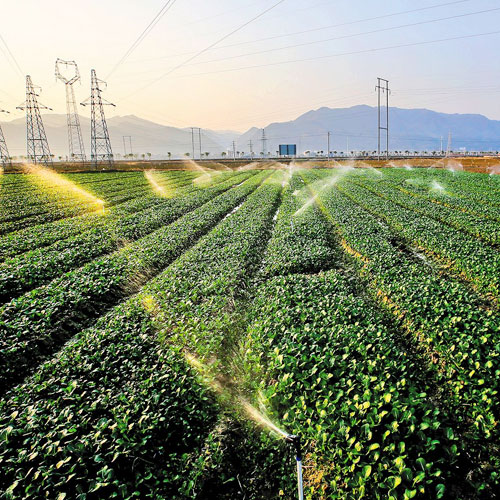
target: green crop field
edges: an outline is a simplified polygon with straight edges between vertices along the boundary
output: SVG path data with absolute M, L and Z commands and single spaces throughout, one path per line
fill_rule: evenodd
M 65 499 L 296 499 L 295 455 L 278 431 L 299 434 L 303 443 L 304 487 L 306 499 L 490 499 L 500 493 L 500 250 L 500 176 L 419 168 L 300 169 L 294 167 L 265 170 L 108 172 L 57 174 L 39 168 L 28 173 L 0 175 L 0 498 Z

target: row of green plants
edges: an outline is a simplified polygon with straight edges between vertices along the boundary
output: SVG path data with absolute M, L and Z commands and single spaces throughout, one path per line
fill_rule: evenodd
M 456 193 L 449 192 L 447 188 L 438 183 L 436 184 L 434 179 L 421 179 L 416 177 L 395 179 L 390 175 L 389 180 L 383 181 L 390 185 L 396 187 L 409 195 L 420 197 L 430 201 L 435 204 L 444 206 L 454 210 L 464 212 L 480 218 L 496 221 L 500 221 L 500 215 L 498 206 L 488 204 L 484 203 L 485 195 L 481 195 L 478 201 L 461 196 Z
M 57 189 L 57 187 L 38 177 L 36 184 L 33 180 L 34 178 L 32 174 L 27 173 L 25 174 L 11 174 L 2 176 L 2 186 L 6 189 L 6 193 L 12 193 L 19 189 L 26 193 L 29 190 L 39 190 L 39 185 L 43 185 L 46 190 Z M 124 173 L 120 172 L 85 172 L 87 173 L 65 174 L 59 174 L 80 185 L 93 184 L 111 182 L 121 182 L 129 178 L 138 176 L 137 172 Z
M 48 208 L 53 204 L 60 207 L 65 202 L 70 203 L 75 201 L 75 195 L 65 187 L 55 183 L 50 179 L 46 180 L 38 178 L 30 184 L 30 175 L 17 174 L 24 179 L 19 186 L 6 185 L 1 192 L 2 209 L 0 214 L 3 219 L 7 220 L 12 217 L 20 216 L 19 210 L 20 206 L 27 213 L 30 206 L 34 213 L 42 208 Z M 77 174 L 64 176 L 86 191 L 105 201 L 110 201 L 119 194 L 136 191 L 143 193 L 150 191 L 151 187 L 143 172 L 137 172 L 133 174 L 124 174 L 123 178 L 118 172 L 112 178 L 107 174 L 92 174 L 92 179 L 88 178 L 88 174 Z M 164 183 L 171 184 L 174 189 L 183 185 L 192 184 L 198 175 L 191 172 L 180 171 L 154 174 L 161 178 Z M 216 177 L 221 180 L 230 177 L 226 174 Z M 20 204 L 20 196 L 23 200 L 22 206 Z
M 304 189 L 304 180 L 298 175 L 294 175 L 289 178 L 283 193 L 272 238 L 266 251 L 261 272 L 262 276 L 266 278 L 279 274 L 281 275 L 298 272 L 315 272 L 338 264 L 338 253 L 332 244 L 332 233 L 330 224 L 321 216 L 321 212 L 315 203 L 307 200 L 308 194 Z
M 397 204 L 414 212 L 434 219 L 460 231 L 467 233 L 486 242 L 496 246 L 500 243 L 500 227 L 499 220 L 495 220 L 479 217 L 474 213 L 469 213 L 461 210 L 457 210 L 457 207 L 449 207 L 445 205 L 434 203 L 422 196 L 418 196 L 413 193 L 403 189 L 395 187 L 382 180 L 366 179 L 353 179 L 353 182 L 367 189 L 377 195 Z
M 453 400 L 454 408 L 465 433 L 477 439 L 479 453 L 484 461 L 484 469 L 476 472 L 481 476 L 488 475 L 488 468 L 498 464 L 498 455 L 493 452 L 492 444 L 497 438 L 498 407 L 495 402 L 498 395 L 498 378 L 500 371 L 496 338 L 500 327 L 495 311 L 488 308 L 474 292 L 462 282 L 443 274 L 441 270 L 412 252 L 411 248 L 404 245 L 387 226 L 367 212 L 336 188 L 329 192 L 325 192 L 320 197 L 328 218 L 336 229 L 345 251 L 357 264 L 360 273 L 370 285 L 373 296 L 380 305 L 392 313 L 402 328 L 408 331 L 408 340 L 414 344 L 416 349 L 427 355 L 429 366 L 435 373 L 436 382 L 448 404 Z
M 350 276 L 335 269 L 315 275 L 299 274 L 273 277 L 259 287 L 250 315 L 251 321 L 243 348 L 249 381 L 260 381 L 256 403 L 260 400 L 269 411 L 270 417 L 287 432 L 300 434 L 304 441 L 304 480 L 307 499 L 346 498 L 394 499 L 459 497 L 471 492 L 471 488 L 458 474 L 469 470 L 462 465 L 465 453 L 447 415 L 434 404 L 418 358 L 405 349 L 398 335 L 389 327 L 382 312 L 357 289 Z M 295 480 L 290 469 L 281 486 L 287 499 L 295 495 Z M 263 466 L 264 474 L 273 474 L 275 465 L 270 457 Z
M 134 191 L 125 189 L 109 196 L 104 205 L 95 200 L 83 197 L 71 197 L 66 201 L 59 203 L 58 197 L 51 199 L 50 203 L 43 204 L 36 207 L 28 206 L 24 208 L 22 203 L 23 197 L 20 197 L 18 201 L 19 207 L 10 214 L 2 218 L 2 222 L 0 222 L 0 235 L 2 235 L 28 227 L 61 219 L 90 213 L 103 211 L 105 207 L 108 207 L 120 204 L 148 193 L 145 189 Z
M 272 226 L 272 219 L 280 198 L 280 183 L 266 182 L 232 213 L 135 296 L 103 316 L 94 327 L 81 332 L 52 361 L 45 364 L 22 385 L 16 387 L 0 405 L 0 427 L 3 431 L 0 441 L 0 460 L 3 465 L 0 487 L 9 496 L 89 499 L 98 498 L 194 498 L 201 488 L 205 463 L 210 462 L 211 446 L 220 411 L 198 377 L 198 371 L 189 367 L 187 349 L 193 357 L 208 357 L 224 347 L 226 335 L 234 327 L 235 302 L 259 267 L 261 255 Z M 262 179 L 268 174 L 257 174 L 247 184 Z
M 62 343 L 103 313 L 106 309 L 135 292 L 150 279 L 177 258 L 199 238 L 213 227 L 232 209 L 244 200 L 262 181 L 270 173 L 264 172 L 252 177 L 238 187 L 233 188 L 202 206 L 188 213 L 170 225 L 161 228 L 118 251 L 97 259 L 79 268 L 62 275 L 44 286 L 31 291 L 11 301 L 0 308 L 0 383 L 1 393 L 26 376 L 42 360 L 56 351 Z
M 11 193 L 4 189 L 2 200 L 1 221 L 7 221 L 39 213 L 52 207 L 61 209 L 68 205 L 84 202 L 91 203 L 87 200 L 80 199 L 68 188 L 54 184 L 52 180 L 44 181 L 38 181 L 32 186 L 28 184 L 27 189 L 18 189 Z M 130 195 L 139 196 L 153 191 L 142 171 L 133 176 L 129 176 L 125 179 L 115 178 L 113 182 L 107 181 L 103 182 L 97 178 L 94 182 L 88 182 L 81 184 L 82 188 L 104 201 L 111 206 Z M 188 189 L 197 189 L 196 183 L 192 183 L 195 178 L 191 172 L 179 172 L 174 174 L 162 172 L 161 177 L 166 184 L 171 184 L 173 193 L 178 188 L 184 186 Z M 228 174 L 218 176 L 213 180 L 219 182 L 229 178 Z M 80 184 L 75 183 L 77 188 Z M 22 205 L 19 199 L 23 200 Z
M 172 222 L 186 213 L 204 204 L 231 187 L 235 184 L 249 178 L 251 174 L 244 173 L 214 187 L 185 196 L 168 200 L 162 205 L 117 219 L 113 217 L 102 220 L 89 230 L 59 241 L 48 247 L 37 248 L 37 242 L 33 243 L 34 249 L 20 256 L 6 259 L 0 266 L 0 303 L 46 283 L 59 275 L 105 254 L 116 250 L 122 246 L 143 237 L 159 228 Z
M 383 173 L 390 178 L 397 180 L 401 183 L 417 186 L 427 186 L 435 190 L 442 186 L 447 194 L 459 199 L 470 200 L 481 205 L 488 206 L 498 206 L 500 203 L 500 183 L 497 175 L 490 176 L 482 174 L 466 172 L 451 172 L 445 169 L 421 168 L 410 171 L 399 169 L 383 169 Z
M 52 181 L 44 181 L 37 179 L 33 185 L 29 184 L 23 189 L 16 189 L 12 191 L 4 188 L 2 196 L 1 220 L 9 220 L 16 216 L 20 216 L 25 213 L 29 214 L 28 210 L 31 209 L 35 212 L 51 206 L 60 207 L 76 202 L 82 201 L 77 195 L 64 185 L 59 184 Z M 85 185 L 82 189 L 86 190 L 90 194 L 98 195 L 92 191 L 98 191 L 100 196 L 104 198 L 107 196 L 115 196 L 125 189 L 134 189 L 147 187 L 147 182 L 143 176 L 114 181 L 113 183 L 107 181 L 101 189 L 92 189 L 93 186 L 98 186 L 99 182 Z M 77 183 L 74 187 L 80 187 Z M 18 213 L 21 208 L 22 213 Z
M 10 233 L 0 237 L 0 260 L 4 260 L 8 257 L 13 257 L 19 254 L 35 248 L 39 248 L 50 245 L 58 241 L 81 233 L 95 226 L 105 225 L 110 221 L 136 214 L 142 211 L 156 207 L 160 208 L 169 201 L 152 193 L 151 195 L 137 197 L 106 209 L 105 213 L 89 214 L 31 226 L 21 230 Z M 185 195 L 199 190 L 199 188 L 191 186 L 191 176 L 186 186 L 184 177 L 176 176 L 171 185 L 177 196 Z M 214 186 L 218 183 L 214 182 Z
M 500 297 L 500 254 L 497 249 L 469 235 L 463 233 L 432 218 L 407 209 L 393 202 L 387 197 L 378 196 L 361 187 L 346 182 L 341 185 L 342 191 L 348 194 L 366 209 L 382 219 L 402 238 L 429 255 L 440 260 L 456 274 L 470 281 L 483 295 L 491 297 L 496 303 Z
M 12 202 L 8 202 L 9 192 L 4 189 L 2 200 L 2 207 L 0 211 L 0 234 L 4 234 L 10 231 L 14 231 L 38 223 L 44 223 L 66 217 L 71 217 L 102 209 L 101 205 L 90 199 L 78 195 L 66 187 L 55 184 L 51 180 L 42 182 L 38 179 L 32 190 L 17 190 L 11 194 Z M 85 186 L 86 191 L 95 195 L 104 201 L 106 207 L 111 207 L 135 198 L 147 195 L 153 191 L 142 172 L 135 176 L 130 176 L 123 180 L 116 176 L 115 182 L 105 182 L 101 189 L 96 188 L 102 183 L 98 180 L 94 184 L 88 182 Z M 188 181 L 184 180 L 184 184 L 191 181 L 190 176 Z M 182 177 L 179 181 L 183 182 Z

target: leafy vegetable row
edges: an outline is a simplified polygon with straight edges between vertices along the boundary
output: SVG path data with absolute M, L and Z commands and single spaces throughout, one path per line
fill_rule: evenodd
M 8 259 L 0 266 L 0 302 L 4 301 L 43 284 L 65 272 L 88 262 L 99 256 L 113 251 L 124 245 L 143 237 L 162 226 L 170 223 L 177 218 L 209 201 L 238 182 L 245 180 L 251 174 L 242 174 L 212 188 L 208 188 L 200 193 L 195 193 L 184 197 L 172 199 L 160 206 L 156 206 L 138 213 L 117 219 L 113 217 L 104 219 L 87 231 L 57 242 L 49 247 L 35 249 L 20 256 Z
M 205 340 L 215 349 L 230 331 L 235 296 L 239 294 L 258 267 L 259 257 L 268 236 L 281 189 L 279 184 L 268 183 L 256 190 L 238 210 L 226 218 L 194 247 L 147 285 L 141 293 L 111 311 L 92 328 L 82 332 L 51 362 L 46 364 L 22 386 L 18 386 L 2 404 L 0 414 L 1 428 L 5 430 L 0 441 L 0 460 L 4 466 L 0 487 L 25 498 L 55 497 L 66 494 L 70 498 L 141 498 L 192 498 L 201 458 L 209 461 L 204 443 L 215 422 L 215 407 L 184 361 L 180 346 L 191 337 L 197 344 L 186 343 L 190 350 L 206 351 Z M 21 450 L 30 441 L 28 454 Z
M 404 208 L 408 208 L 418 214 L 421 214 L 434 219 L 447 225 L 476 237 L 488 243 L 495 245 L 500 244 L 500 221 L 480 218 L 475 214 L 473 214 L 459 210 L 455 207 L 449 207 L 426 200 L 425 197 L 417 196 L 406 190 L 401 190 L 387 184 L 382 181 L 374 182 L 371 180 L 356 180 L 354 182 L 383 198 L 395 203 Z
M 107 224 L 109 220 L 114 220 L 120 217 L 125 217 L 131 214 L 136 214 L 141 211 L 155 207 L 159 208 L 169 201 L 152 194 L 147 196 L 142 196 L 111 207 L 105 213 L 89 214 L 33 226 L 0 237 L 0 260 L 25 252 L 31 249 L 44 247 L 66 238 L 76 235 L 92 227 Z M 192 187 L 191 180 L 186 187 L 181 176 L 176 176 L 178 180 L 171 182 L 171 188 L 175 190 L 177 195 L 187 194 L 199 191 L 198 187 Z M 218 182 L 213 182 L 214 187 Z
M 335 266 L 338 262 L 338 253 L 332 244 L 331 225 L 323 218 L 319 209 L 314 201 L 308 200 L 309 194 L 304 188 L 304 182 L 299 175 L 293 175 L 284 191 L 273 234 L 266 252 L 261 273 L 263 277 L 269 277 L 274 275 L 301 272 L 313 272 Z
M 260 392 L 278 420 L 278 425 L 291 433 L 299 433 L 305 442 L 304 458 L 307 498 L 360 498 L 407 499 L 415 497 L 440 498 L 470 490 L 463 477 L 458 477 L 464 452 L 447 416 L 436 407 L 429 398 L 429 388 L 414 356 L 402 347 L 400 340 L 385 324 L 385 317 L 353 287 L 352 279 L 335 270 L 316 275 L 300 275 L 278 276 L 259 286 L 251 313 L 252 322 L 243 347 L 251 379 L 260 381 Z M 291 497 L 294 493 L 294 477 L 290 474 L 283 481 L 283 488 Z M 275 465 L 270 458 L 264 468 L 264 474 L 272 474 Z
M 407 241 L 431 255 L 443 260 L 450 270 L 465 277 L 475 285 L 479 291 L 497 301 L 500 295 L 500 252 L 487 244 L 431 218 L 406 209 L 396 204 L 392 203 L 390 199 L 374 195 L 367 190 L 347 183 L 342 183 L 341 189 L 369 211 L 385 220 L 391 227 Z
M 54 280 L 47 285 L 27 293 L 0 308 L 0 387 L 4 390 L 20 380 L 43 359 L 52 353 L 68 338 L 121 299 L 135 292 L 153 276 L 175 259 L 251 193 L 269 173 L 265 172 L 252 177 L 240 186 L 230 190 L 197 209 L 185 215 L 172 224 L 162 228 L 118 251 L 89 263 Z
M 320 198 L 332 223 L 338 231 L 344 251 L 356 261 L 361 273 L 368 281 L 377 300 L 395 316 L 409 333 L 409 339 L 432 360 L 436 379 L 442 388 L 444 397 L 454 399 L 457 413 L 461 416 L 464 427 L 472 426 L 469 432 L 476 434 L 484 443 L 484 449 L 488 454 L 488 440 L 493 442 L 497 433 L 498 406 L 494 403 L 498 393 L 498 378 L 500 374 L 499 349 L 496 339 L 500 328 L 498 318 L 492 310 L 486 310 L 480 299 L 461 282 L 444 275 L 402 245 L 390 230 L 349 198 L 335 189 L 321 194 Z

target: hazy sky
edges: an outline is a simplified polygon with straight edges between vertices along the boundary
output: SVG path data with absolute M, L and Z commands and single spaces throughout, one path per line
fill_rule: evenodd
M 24 74 L 30 74 L 34 82 L 44 89 L 39 99 L 57 112 L 65 112 L 63 84 L 54 79 L 54 62 L 57 57 L 76 60 L 82 74 L 82 85 L 75 86 L 78 102 L 90 94 L 90 69 L 95 68 L 99 77 L 109 82 L 105 97 L 118 107 L 106 109 L 109 116 L 132 114 L 167 125 L 239 130 L 294 118 L 303 112 L 323 106 L 344 107 L 359 104 L 376 105 L 375 83 L 377 75 L 389 79 L 392 90 L 391 105 L 402 107 L 424 107 L 444 112 L 481 113 L 493 119 L 500 119 L 500 68 L 498 64 L 498 49 L 500 42 L 500 2 L 496 0 L 388 0 L 381 2 L 370 0 L 285 0 L 267 13 L 187 64 L 187 60 L 275 4 L 279 0 L 171 0 L 171 7 L 142 42 L 107 79 L 109 73 L 165 4 L 167 0 L 7 0 L 2 7 L 1 35 L 20 66 L 19 72 L 0 39 L 0 106 L 11 111 L 9 119 L 23 115 L 14 107 L 24 100 Z M 434 43 L 421 43 L 443 39 L 453 39 Z M 468 35 L 496 33 L 474 37 Z

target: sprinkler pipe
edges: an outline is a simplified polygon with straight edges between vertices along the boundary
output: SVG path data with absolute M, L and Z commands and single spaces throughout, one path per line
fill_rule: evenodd
M 294 447 L 296 459 L 297 470 L 298 492 L 298 500 L 304 500 L 303 488 L 302 467 L 302 460 L 301 443 L 300 436 L 290 434 L 285 436 L 284 440 Z

